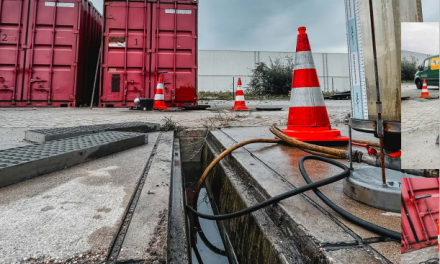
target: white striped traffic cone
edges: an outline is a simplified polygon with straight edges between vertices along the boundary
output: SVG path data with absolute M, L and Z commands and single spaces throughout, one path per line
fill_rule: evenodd
M 246 106 L 244 97 L 244 93 L 241 87 L 242 85 L 241 78 L 239 78 L 238 81 L 236 93 L 235 103 L 233 107 L 232 106 L 232 110 L 248 110 L 248 108 Z
M 158 79 L 157 88 L 155 94 L 154 100 L 154 104 L 153 109 L 162 110 L 166 110 L 168 109 L 165 104 L 164 99 L 164 94 L 163 89 L 164 87 L 162 74 L 159 74 Z
M 299 33 L 297 39 L 297 45 L 296 49 L 294 70 L 292 84 L 290 104 L 287 128 L 283 132 L 287 135 L 298 140 L 308 142 L 313 142 L 319 144 L 347 145 L 348 141 L 348 137 L 341 136 L 340 131 L 336 129 L 332 129 L 329 120 L 328 115 L 324 101 L 313 59 L 312 54 L 305 27 L 298 27 Z
M 421 96 L 418 98 L 430 98 L 430 96 L 428 92 L 427 85 L 425 79 L 423 79 L 423 84 Z

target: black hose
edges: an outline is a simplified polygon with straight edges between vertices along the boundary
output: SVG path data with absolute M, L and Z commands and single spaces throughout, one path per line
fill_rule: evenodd
M 212 220 L 224 220 L 239 217 L 248 214 L 265 207 L 276 203 L 287 198 L 291 197 L 309 190 L 313 190 L 320 199 L 336 212 L 351 222 L 364 228 L 372 232 L 392 239 L 398 241 L 401 235 L 397 232 L 378 226 L 352 215 L 336 205 L 318 190 L 316 188 L 327 185 L 350 176 L 350 172 L 348 167 L 341 163 L 328 158 L 317 156 L 303 156 L 299 162 L 299 168 L 302 175 L 308 184 L 271 198 L 242 210 L 233 213 L 220 215 L 209 215 L 200 213 L 191 207 L 187 205 L 187 209 L 191 212 L 202 218 Z M 317 182 L 312 182 L 307 173 L 304 167 L 304 161 L 311 159 L 325 162 L 336 166 L 344 170 L 344 171 L 336 175 Z
M 230 219 L 242 216 L 248 214 L 265 207 L 276 203 L 280 201 L 285 199 L 307 191 L 316 188 L 332 183 L 347 177 L 351 174 L 348 167 L 341 163 L 328 158 L 320 157 L 324 161 L 331 164 L 336 166 L 344 170 L 343 172 L 329 178 L 310 184 L 305 185 L 294 189 L 285 193 L 279 195 L 268 199 L 262 202 L 237 212 L 221 215 L 211 215 L 200 213 L 191 207 L 187 205 L 187 209 L 198 216 L 205 219 L 214 220 L 223 220 Z M 319 157 L 317 156 L 306 156 L 309 157 Z
M 388 237 L 397 241 L 401 239 L 401 234 L 397 232 L 381 227 L 359 218 L 349 213 L 341 208 L 335 204 L 322 193 L 317 189 L 313 189 L 313 192 L 328 206 L 333 210 L 351 222 L 359 226 L 363 227 L 363 228 L 372 232 L 383 236 Z M 305 169 L 304 165 L 304 161 L 309 159 L 322 161 L 327 162 L 328 159 L 322 157 L 316 156 L 303 156 L 299 161 L 299 169 L 303 177 L 308 184 L 312 184 L 313 182 L 309 177 Z

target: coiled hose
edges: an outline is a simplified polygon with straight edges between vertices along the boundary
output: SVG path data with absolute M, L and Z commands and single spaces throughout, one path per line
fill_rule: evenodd
M 268 199 L 258 204 L 249 207 L 240 211 L 228 214 L 220 215 L 209 215 L 200 213 L 195 209 L 187 205 L 188 210 L 199 217 L 211 220 L 224 220 L 239 217 L 248 214 L 265 207 L 276 203 L 282 200 L 310 190 L 313 190 L 320 199 L 336 212 L 351 222 L 379 235 L 393 239 L 397 241 L 401 238 L 401 234 L 397 232 L 381 227 L 352 215 L 335 204 L 316 188 L 338 181 L 350 175 L 348 167 L 341 163 L 333 160 L 327 157 L 336 158 L 345 158 L 347 153 L 343 150 L 318 146 L 311 144 L 298 141 L 289 137 L 276 127 L 273 126 L 269 128 L 272 133 L 276 135 L 279 139 L 254 139 L 238 143 L 223 152 L 211 162 L 211 163 L 205 170 L 198 183 L 195 195 L 196 202 L 201 188 L 206 178 L 213 167 L 223 158 L 234 150 L 251 143 L 278 143 L 285 142 L 290 145 L 295 146 L 303 150 L 307 150 L 321 156 L 305 156 L 300 159 L 299 164 L 300 171 L 305 180 L 308 184 L 290 191 Z M 304 167 L 304 161 L 310 159 L 317 160 L 334 165 L 344 170 L 343 172 L 329 178 L 316 182 L 312 182 L 307 173 Z

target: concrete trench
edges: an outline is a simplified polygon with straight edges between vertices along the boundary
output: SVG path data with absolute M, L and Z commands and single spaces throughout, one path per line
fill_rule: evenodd
M 326 242 L 320 237 L 315 237 L 316 231 L 310 233 L 310 226 L 305 226 L 286 211 L 286 205 L 282 203 L 259 210 L 249 215 L 229 220 L 217 221 L 224 229 L 223 238 L 238 263 L 399 263 L 390 260 L 375 249 L 378 242 L 384 241 L 381 237 L 363 239 L 337 219 L 328 214 L 320 205 L 313 202 L 306 196 L 297 199 L 304 199 L 319 211 L 324 221 L 328 222 L 329 227 L 334 226 L 340 229 L 340 231 L 335 230 L 335 237 Z M 236 160 L 232 155 L 228 155 L 214 168 L 206 182 L 206 188 L 219 214 L 235 212 L 262 201 L 272 196 L 263 188 L 259 187 L 262 183 L 256 182 L 241 162 Z M 191 132 L 187 131 L 186 137 L 180 137 L 181 145 L 189 144 L 188 138 L 193 142 L 197 140 L 204 141 L 204 146 L 196 156 L 192 155 L 191 162 L 201 162 L 203 171 L 211 161 L 225 149 L 218 137 L 219 132 L 202 135 L 200 131 L 196 133 L 194 138 L 190 136 Z M 188 153 L 182 155 L 182 161 L 186 158 Z M 374 242 L 371 247 L 369 242 Z M 235 262 L 230 259 L 230 264 Z

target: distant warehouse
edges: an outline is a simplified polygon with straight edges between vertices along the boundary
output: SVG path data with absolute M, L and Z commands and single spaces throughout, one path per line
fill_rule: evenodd
M 243 88 L 247 88 L 252 74 L 251 70 L 255 68 L 256 64 L 260 62 L 270 63 L 270 59 L 283 58 L 287 56 L 294 58 L 296 52 L 279 52 L 257 51 L 240 51 L 218 50 L 199 50 L 198 67 L 198 90 L 206 92 L 232 91 L 234 83 L 236 84 L 238 76 L 242 78 Z M 322 53 L 314 52 L 313 56 L 321 87 L 324 92 L 338 92 L 350 90 L 349 76 L 348 57 L 348 53 Z M 402 57 L 413 56 L 419 61 L 430 55 L 405 51 L 402 51 Z

